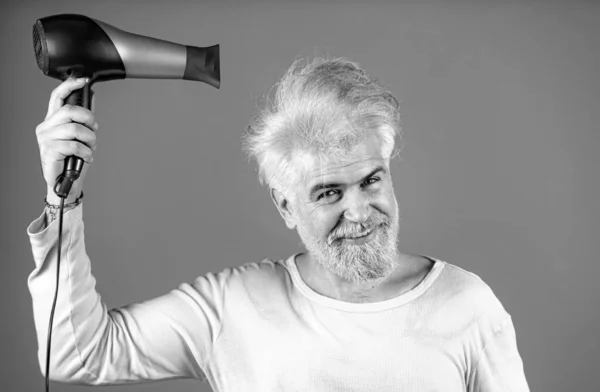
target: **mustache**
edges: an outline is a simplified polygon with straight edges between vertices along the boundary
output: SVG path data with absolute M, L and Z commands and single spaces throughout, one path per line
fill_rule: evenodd
M 383 214 L 379 214 L 369 217 L 364 223 L 353 223 L 346 221 L 341 222 L 329 235 L 327 239 L 328 246 L 338 239 L 348 237 L 356 237 L 361 236 L 371 231 L 379 225 L 389 225 L 389 218 Z

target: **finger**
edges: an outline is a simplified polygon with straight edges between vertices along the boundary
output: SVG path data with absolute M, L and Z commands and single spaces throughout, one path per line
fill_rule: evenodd
M 54 160 L 59 161 L 63 160 L 69 156 L 74 155 L 82 159 L 87 163 L 91 163 L 93 160 L 92 158 L 93 154 L 91 149 L 82 143 L 75 141 L 56 141 L 50 145 L 49 151 L 51 151 L 52 157 Z
M 51 115 L 64 105 L 64 100 L 74 91 L 82 87 L 87 83 L 88 79 L 86 78 L 80 78 L 78 79 L 70 78 L 62 82 L 59 86 L 55 88 L 51 94 L 47 113 L 46 118 L 50 117 Z
M 42 144 L 46 143 L 50 140 L 60 140 L 64 141 L 75 140 L 85 144 L 87 146 L 93 150 L 96 148 L 96 134 L 88 128 L 80 124 L 74 123 L 67 123 L 55 129 L 55 132 L 48 132 L 40 135 L 39 142 Z
M 98 127 L 93 113 L 89 110 L 80 106 L 68 105 L 64 105 L 42 123 L 37 131 L 38 134 L 63 124 L 74 122 L 82 124 L 88 127 L 88 128 L 96 130 Z

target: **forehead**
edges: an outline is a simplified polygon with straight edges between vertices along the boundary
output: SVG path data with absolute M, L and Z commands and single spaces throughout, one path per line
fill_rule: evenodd
M 333 181 L 337 182 L 350 183 L 362 178 L 376 167 L 382 166 L 389 170 L 389 158 L 382 156 L 382 144 L 379 138 L 374 135 L 367 138 L 362 142 L 358 144 L 341 159 L 332 159 L 325 157 L 320 157 L 316 154 L 305 152 L 297 154 L 294 159 L 294 166 L 297 171 L 299 183 L 297 185 L 301 192 L 311 188 L 316 183 L 329 182 Z

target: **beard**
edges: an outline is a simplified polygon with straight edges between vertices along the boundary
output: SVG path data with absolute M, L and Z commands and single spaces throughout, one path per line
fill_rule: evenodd
M 399 217 L 397 204 L 392 218 L 378 211 L 364 222 L 359 224 L 343 220 L 325 239 L 314 236 L 311 230 L 303 223 L 298 225 L 298 232 L 301 239 L 308 251 L 319 263 L 323 267 L 346 281 L 354 283 L 364 283 L 369 281 L 387 277 L 397 268 Z M 373 238 L 363 244 L 357 244 L 347 243 L 341 239 L 358 236 L 374 230 Z

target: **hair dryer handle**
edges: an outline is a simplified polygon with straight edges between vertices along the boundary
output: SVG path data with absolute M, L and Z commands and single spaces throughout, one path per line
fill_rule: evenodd
M 65 163 L 63 173 L 57 178 L 54 189 L 55 192 L 59 197 L 67 199 L 73 184 L 79 177 L 83 168 L 84 160 L 74 155 L 71 155 L 65 159 Z M 65 99 L 65 103 L 67 104 L 84 107 L 91 111 L 91 103 L 93 94 L 89 82 L 82 88 L 74 91 Z
M 91 111 L 91 104 L 93 93 L 93 91 L 90 86 L 88 81 L 84 86 L 84 87 L 76 90 L 71 93 L 65 100 L 65 104 L 68 104 L 83 107 Z

